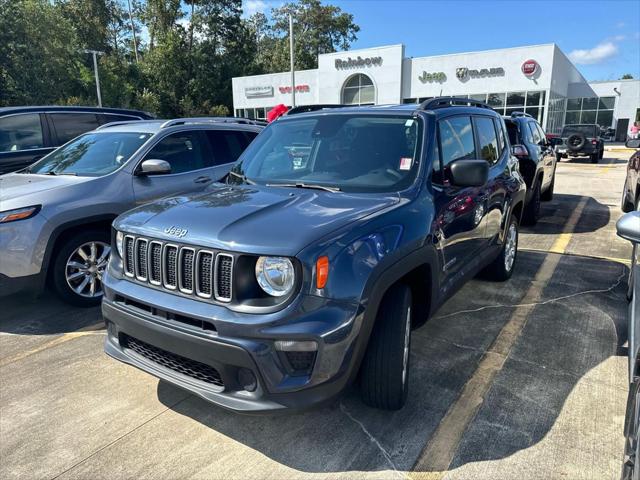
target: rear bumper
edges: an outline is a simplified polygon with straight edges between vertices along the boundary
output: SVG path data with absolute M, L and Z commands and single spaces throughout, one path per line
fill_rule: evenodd
M 326 328 L 318 329 L 318 311 L 304 311 L 308 321 L 314 323 L 315 329 L 305 329 L 305 318 L 297 317 L 293 323 L 297 334 L 285 338 L 298 338 L 302 335 L 317 342 L 318 349 L 311 374 L 291 374 L 282 358 L 282 353 L 275 350 L 273 341 L 286 335 L 273 334 L 274 321 L 282 326 L 282 319 L 275 320 L 269 315 L 247 315 L 247 325 L 236 325 L 236 329 L 227 329 L 220 323 L 218 331 L 205 331 L 136 309 L 119 300 L 126 287 L 145 288 L 124 280 L 116 280 L 107 276 L 102 309 L 108 333 L 105 343 L 105 352 L 113 358 L 138 368 L 172 384 L 189 391 L 221 407 L 241 413 L 263 413 L 305 409 L 329 401 L 341 393 L 352 377 L 354 364 L 352 352 L 363 315 L 355 308 L 320 305 Z M 142 342 L 168 356 L 172 362 L 183 362 L 177 367 L 151 355 L 143 354 L 131 348 L 131 340 Z M 212 367 L 220 377 L 220 384 L 203 381 L 191 373 L 194 367 L 206 369 Z M 255 391 L 244 387 L 248 370 L 256 381 Z M 183 299 L 167 293 L 163 300 L 178 304 L 177 300 L 198 303 L 202 302 Z M 336 335 L 335 320 L 345 324 Z M 215 315 L 208 317 L 214 325 L 219 323 Z M 169 306 L 160 301 L 160 309 Z M 187 375 L 184 365 L 192 369 Z M 181 315 L 190 315 L 181 308 Z
M 600 147 L 590 143 L 578 150 L 572 150 L 565 146 L 557 147 L 555 151 L 557 154 L 569 156 L 588 156 L 600 151 Z

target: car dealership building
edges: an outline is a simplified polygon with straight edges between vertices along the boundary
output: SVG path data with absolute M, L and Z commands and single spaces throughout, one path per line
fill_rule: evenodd
M 617 139 L 624 139 L 634 121 L 640 121 L 640 80 L 621 80 L 589 83 L 563 52 L 554 44 L 550 44 L 426 57 L 406 58 L 403 44 L 318 55 L 318 69 L 295 72 L 295 105 L 332 104 L 371 105 L 376 104 L 418 103 L 433 96 L 448 95 L 474 98 L 485 101 L 500 113 L 509 114 L 514 111 L 525 111 L 538 119 L 548 132 L 559 132 L 565 123 L 597 123 L 604 127 L 618 128 Z M 234 109 L 237 116 L 264 119 L 270 109 L 279 104 L 292 105 L 291 72 L 232 78 Z

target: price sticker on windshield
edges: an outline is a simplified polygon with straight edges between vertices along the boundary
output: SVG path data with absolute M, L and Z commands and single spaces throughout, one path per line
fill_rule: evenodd
M 406 171 L 410 170 L 412 166 L 413 160 L 411 157 L 401 157 L 400 161 L 399 170 L 403 170 Z

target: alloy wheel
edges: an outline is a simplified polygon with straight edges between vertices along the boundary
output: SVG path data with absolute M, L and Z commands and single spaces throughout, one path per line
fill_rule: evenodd
M 110 247 L 107 243 L 99 241 L 92 241 L 83 244 L 73 251 L 67 260 L 65 268 L 65 276 L 67 284 L 77 295 L 88 298 L 96 298 L 103 295 L 102 281 L 102 277 L 108 261 L 110 252 Z
M 515 223 L 511 223 L 507 235 L 505 246 L 504 264 L 506 272 L 510 272 L 513 267 L 515 259 L 517 246 L 517 228 Z
M 405 385 L 407 375 L 410 345 L 411 318 L 411 306 L 409 306 L 407 310 L 406 316 L 406 320 L 404 340 L 403 362 L 402 377 L 402 384 Z

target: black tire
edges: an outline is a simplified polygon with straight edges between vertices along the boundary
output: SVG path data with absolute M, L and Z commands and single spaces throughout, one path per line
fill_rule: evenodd
M 83 296 L 75 292 L 71 287 L 67 281 L 67 263 L 73 253 L 80 247 L 85 244 L 92 242 L 97 242 L 108 245 L 110 244 L 110 232 L 101 230 L 89 230 L 72 235 L 66 239 L 59 249 L 57 255 L 53 260 L 50 280 L 54 290 L 63 301 L 72 305 L 83 307 L 89 307 L 99 305 L 103 295 L 91 296 Z M 101 290 L 101 282 L 99 282 L 99 274 L 97 271 L 95 275 Z
M 499 255 L 482 271 L 482 277 L 494 281 L 506 281 L 511 277 L 516 264 L 518 248 L 518 239 L 519 235 L 518 222 L 517 218 L 511 216 L 509 225 L 507 229 L 504 243 Z M 514 250 L 510 253 L 510 240 L 514 241 Z M 507 256 L 512 253 L 513 258 L 507 263 Z M 514 229 L 515 239 L 510 237 L 513 228 Z
M 599 159 L 599 154 L 600 153 L 596 152 L 590 155 L 591 164 L 592 163 L 597 164 Z
M 409 361 L 408 354 L 410 346 L 411 328 L 411 291 L 409 287 L 403 284 L 397 284 L 388 291 L 382 301 L 377 314 L 376 321 L 360 371 L 360 382 L 361 396 L 364 403 L 372 407 L 387 410 L 398 410 L 402 408 L 406 401 L 408 390 Z
M 541 190 L 541 185 L 538 179 L 535 184 L 530 201 L 525 207 L 523 214 L 522 221 L 524 225 L 532 226 L 536 224 L 540 216 Z
M 599 153 L 599 158 L 600 160 L 603 159 L 604 155 L 604 148 L 602 148 Z
M 632 480 L 634 477 L 635 463 L 639 460 L 637 459 L 638 441 L 638 419 L 636 413 L 638 409 L 637 405 L 640 385 L 635 381 L 629 385 L 629 391 L 627 401 L 625 421 L 625 442 L 624 455 L 621 480 Z
M 631 212 L 631 211 L 635 210 L 635 207 L 633 203 L 627 200 L 627 194 L 629 193 L 628 188 L 628 179 L 629 178 L 625 179 L 625 183 L 623 188 L 621 204 L 621 210 L 625 213 Z
M 548 187 L 541 195 L 541 200 L 544 201 L 551 201 L 553 198 L 555 182 L 555 170 L 554 170 L 551 182 Z

